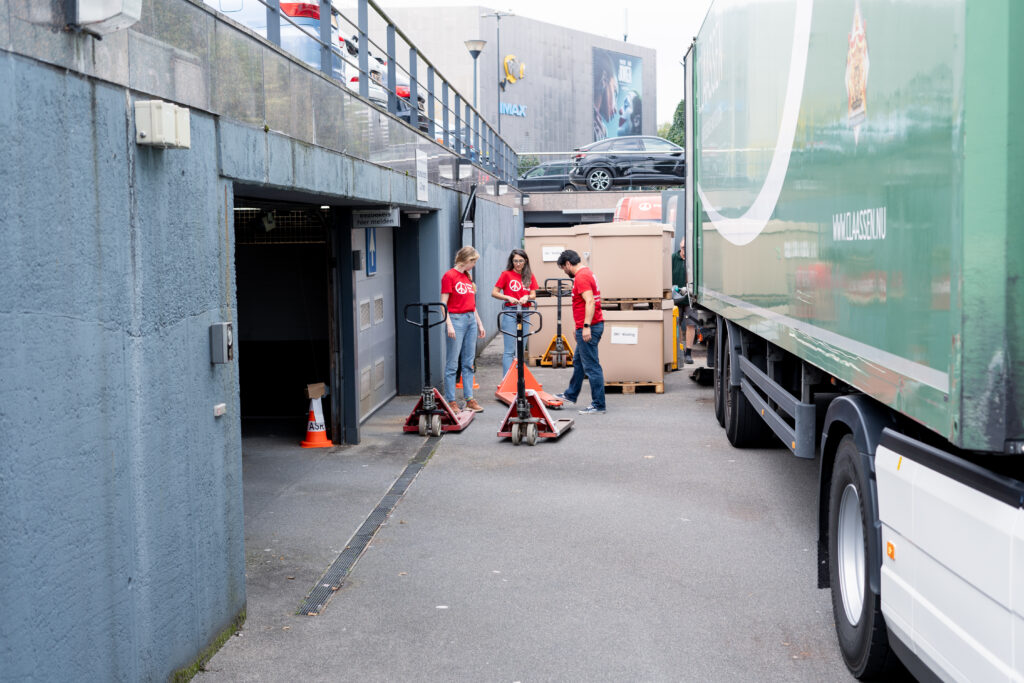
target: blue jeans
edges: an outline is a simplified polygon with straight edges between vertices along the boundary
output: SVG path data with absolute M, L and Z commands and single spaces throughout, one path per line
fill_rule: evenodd
M 502 358 L 503 366 L 502 378 L 504 378 L 516 357 L 516 316 L 514 307 L 503 308 L 503 312 L 500 317 L 501 329 L 507 334 L 503 335 L 504 341 L 504 349 Z M 530 324 L 527 317 L 524 316 L 523 332 L 524 336 L 524 358 L 526 354 L 526 347 L 527 341 L 526 336 L 530 331 Z
M 455 387 L 460 351 L 462 358 L 462 371 L 463 395 L 467 400 L 473 397 L 473 367 L 475 359 L 477 331 L 476 319 L 474 312 L 448 314 L 455 331 L 455 338 L 447 337 L 447 328 L 445 332 L 446 348 L 446 361 L 444 383 L 444 397 L 449 403 L 455 400 Z
M 573 359 L 573 372 L 569 385 L 564 394 L 569 400 L 574 402 L 578 399 L 582 386 L 584 375 L 588 378 L 590 386 L 591 402 L 594 406 L 600 409 L 606 409 L 604 378 L 598 355 L 598 345 L 603 333 L 605 323 L 601 322 L 591 325 L 591 338 L 590 342 L 584 342 L 582 336 L 582 329 L 577 329 L 575 333 L 576 347 Z

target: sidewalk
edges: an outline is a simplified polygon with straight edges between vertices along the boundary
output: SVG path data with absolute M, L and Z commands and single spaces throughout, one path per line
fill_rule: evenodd
M 577 423 L 562 439 L 517 447 L 495 436 L 506 407 L 492 397 L 500 376 L 500 337 L 478 358 L 478 397 L 485 409 L 464 432 L 441 436 L 432 455 L 320 616 L 296 616 L 300 603 L 426 440 L 400 429 L 416 398 L 398 396 L 366 423 L 361 445 L 311 451 L 297 448 L 298 437 L 245 439 L 244 451 L 248 619 L 243 630 L 223 647 L 196 681 L 696 680 L 849 680 L 834 642 L 828 592 L 815 590 L 813 493 L 818 463 L 795 460 L 782 450 L 740 451 L 731 449 L 713 416 L 712 391 L 689 380 L 692 365 L 665 377 L 665 393 L 609 394 L 607 415 L 578 415 L 575 409 L 561 411 Z M 571 369 L 530 368 L 551 394 L 564 390 Z M 577 407 L 590 401 L 587 385 Z

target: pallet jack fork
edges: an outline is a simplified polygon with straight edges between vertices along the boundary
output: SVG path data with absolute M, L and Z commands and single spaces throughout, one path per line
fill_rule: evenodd
M 503 334 L 512 335 L 503 331 L 500 323 L 502 315 L 515 316 L 517 356 L 514 366 L 517 373 L 517 388 L 515 398 L 511 403 L 497 434 L 499 438 L 509 437 L 515 446 L 524 441 L 529 445 L 534 446 L 538 438 L 557 438 L 573 427 L 574 421 L 568 418 L 556 420 L 552 418 L 537 391 L 526 387 L 524 361 L 524 340 L 529 334 L 524 334 L 524 320 L 535 315 L 541 324 L 532 334 L 538 333 L 542 327 L 542 318 L 539 312 L 517 306 L 515 311 L 504 311 L 498 314 L 498 328 Z
M 540 361 L 540 365 L 558 368 L 573 366 L 573 352 L 568 341 L 562 332 L 562 297 L 571 295 L 573 279 L 569 278 L 546 278 L 543 287 L 549 291 L 553 291 L 548 283 L 555 282 L 554 294 L 557 298 L 556 332 Z M 567 289 L 563 283 L 569 283 Z
M 432 386 L 430 375 L 429 328 L 439 325 L 447 320 L 448 312 L 445 303 L 413 303 L 406 305 L 404 311 L 405 321 L 422 329 L 424 381 L 420 397 L 403 426 L 403 432 L 416 432 L 422 436 L 440 436 L 443 431 L 462 431 L 473 420 L 475 413 L 471 410 L 458 411 L 452 404 L 448 403 L 439 391 Z M 409 319 L 409 309 L 418 306 L 422 312 L 419 320 Z M 433 322 L 429 320 L 432 313 L 439 314 L 441 318 Z

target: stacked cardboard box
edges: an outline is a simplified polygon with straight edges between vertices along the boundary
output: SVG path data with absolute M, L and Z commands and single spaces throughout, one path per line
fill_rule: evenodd
M 574 249 L 595 274 L 601 291 L 605 321 L 605 330 L 600 349 L 606 381 L 613 383 L 659 383 L 663 381 L 665 363 L 671 362 L 672 324 L 671 278 L 671 259 L 674 230 L 667 224 L 644 222 L 617 222 L 569 228 L 526 228 L 524 246 L 539 284 L 543 287 L 546 278 L 566 277 L 554 262 L 564 249 Z M 556 300 L 551 298 L 538 298 L 538 308 L 544 319 L 543 332 L 530 337 L 527 352 L 532 362 L 539 362 L 556 332 Z M 563 333 L 575 351 L 574 327 L 570 299 L 562 299 Z
M 664 378 L 665 363 L 671 361 L 672 313 L 671 288 L 671 259 L 674 230 L 667 224 L 644 222 L 617 222 L 590 226 L 590 265 L 596 276 L 601 290 L 605 321 L 605 328 L 600 351 L 606 381 L 610 383 L 662 383 Z

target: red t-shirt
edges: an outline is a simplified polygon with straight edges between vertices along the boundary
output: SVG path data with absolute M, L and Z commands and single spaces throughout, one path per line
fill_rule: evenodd
M 598 284 L 596 278 L 588 267 L 583 266 L 577 271 L 574 277 L 572 293 L 572 303 L 573 315 L 576 329 L 581 329 L 585 321 L 585 312 L 586 304 L 581 293 L 588 290 L 593 292 L 595 308 L 591 324 L 603 322 L 603 316 L 601 308 L 601 298 Z
M 530 287 L 527 289 L 523 284 L 521 275 L 512 270 L 502 271 L 502 273 L 494 286 L 502 291 L 504 295 L 518 299 L 534 290 L 538 289 L 537 279 L 531 274 Z M 504 306 L 513 307 L 516 305 L 509 302 L 504 302 Z M 523 306 L 528 307 L 532 306 L 532 302 L 529 302 Z
M 468 275 L 453 268 L 446 272 L 442 277 L 441 294 L 450 294 L 447 304 L 449 313 L 463 313 L 475 311 L 475 295 L 476 287 Z

